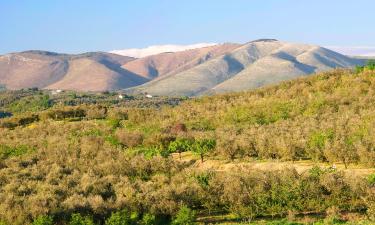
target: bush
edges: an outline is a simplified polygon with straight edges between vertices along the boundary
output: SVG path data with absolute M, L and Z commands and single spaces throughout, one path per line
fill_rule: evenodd
M 46 112 L 41 114 L 41 116 L 44 120 L 45 119 L 62 120 L 70 118 L 82 118 L 86 116 L 86 112 L 82 108 L 76 107 L 65 107 L 61 109 L 53 109 L 49 110 Z
M 34 114 L 27 114 L 25 115 L 14 117 L 4 119 L 0 119 L 0 127 L 3 128 L 9 128 L 11 129 L 20 126 L 25 126 L 30 124 L 34 122 L 39 120 L 39 116 Z
M 215 148 L 216 144 L 216 140 L 210 139 L 199 139 L 194 142 L 192 146 L 192 151 L 200 156 L 201 160 L 202 164 L 203 163 L 205 154 L 209 153 L 211 151 Z
M 141 224 L 144 225 L 155 225 L 156 221 L 156 219 L 155 215 L 147 213 L 143 215 L 142 222 Z
M 130 214 L 126 209 L 120 210 L 122 211 L 112 213 L 110 217 L 105 221 L 105 225 L 130 225 L 131 223 Z
M 365 66 L 356 66 L 355 68 L 355 72 L 358 74 L 365 71 L 365 70 L 369 70 L 371 71 L 375 70 L 375 60 L 371 59 L 369 60 L 368 60 Z
M 195 222 L 196 216 L 195 211 L 192 210 L 186 206 L 182 206 L 172 222 L 172 225 L 191 225 L 195 224 Z
M 84 217 L 79 214 L 80 213 L 76 213 L 71 215 L 71 219 L 69 223 L 69 225 L 94 225 L 94 223 L 92 219 L 92 218 L 86 216 Z
M 53 218 L 50 216 L 41 216 L 37 217 L 33 222 L 32 225 L 53 225 Z
M 52 103 L 48 95 L 33 95 L 31 96 L 25 97 L 13 102 L 14 103 L 10 104 L 9 109 L 13 112 L 36 112 L 41 111 L 47 109 L 52 106 Z
M 5 159 L 11 157 L 15 157 L 23 155 L 29 152 L 30 152 L 30 148 L 28 146 L 24 145 L 20 145 L 13 147 L 5 145 L 0 144 L 0 157 L 1 159 Z
M 128 112 L 126 110 L 116 109 L 110 109 L 108 113 L 107 119 L 108 118 L 109 119 L 120 120 L 127 120 L 128 118 Z
M 176 140 L 169 143 L 168 149 L 170 153 L 179 153 L 181 160 L 181 153 L 184 152 L 188 151 L 192 149 L 192 146 L 194 142 L 192 139 L 180 138 L 176 139 Z
M 93 106 L 90 106 L 86 111 L 86 117 L 89 119 L 104 119 L 106 117 L 107 113 L 107 108 L 103 106 L 97 105 Z
M 143 143 L 143 136 L 141 133 L 129 132 L 125 130 L 121 129 L 122 130 L 117 130 L 116 133 L 115 132 L 117 138 L 120 143 L 127 147 L 135 147 Z
M 120 146 L 122 145 L 119 140 L 115 137 L 111 135 L 110 135 L 106 137 L 105 136 L 105 141 L 109 143 L 110 145 L 114 146 L 118 147 L 116 146 Z
M 187 128 L 185 124 L 181 123 L 178 123 L 176 124 L 170 128 L 170 132 L 174 134 L 183 133 L 187 132 Z
M 368 181 L 371 186 L 375 186 L 375 174 L 372 174 L 368 176 Z
M 0 120 L 2 118 L 11 117 L 12 115 L 12 113 L 1 111 L 0 112 Z

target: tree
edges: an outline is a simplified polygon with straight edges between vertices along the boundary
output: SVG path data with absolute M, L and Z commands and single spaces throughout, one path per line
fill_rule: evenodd
M 366 68 L 370 70 L 375 70 L 375 60 L 373 59 L 369 59 L 371 60 L 368 60 L 366 64 Z
M 182 206 L 172 222 L 172 225 L 191 225 L 195 224 L 195 222 L 196 216 L 195 211 L 192 210 L 186 206 Z
M 71 219 L 69 223 L 69 225 L 94 225 L 94 223 L 92 219 L 92 218 L 86 216 L 86 217 L 81 216 L 79 213 L 74 213 L 76 214 L 72 214 Z
M 141 133 L 135 132 L 129 132 L 124 129 L 120 129 L 116 131 L 115 134 L 120 143 L 129 148 L 131 147 L 135 147 L 143 143 L 143 136 Z
M 128 211 L 125 209 L 122 210 L 117 212 L 113 212 L 109 218 L 105 221 L 105 225 L 130 225 L 131 223 L 130 215 Z
M 53 225 L 53 218 L 50 216 L 39 216 L 33 221 L 32 225 Z
M 242 145 L 240 138 L 239 131 L 234 128 L 226 128 L 217 132 L 218 140 L 217 147 L 220 153 L 227 157 L 229 157 L 232 161 L 235 159 L 236 155 L 240 153 Z
M 214 149 L 216 145 L 216 141 L 212 139 L 201 139 L 195 141 L 192 147 L 192 151 L 197 154 L 200 155 L 201 160 L 202 164 L 204 162 L 204 158 L 205 154 L 206 154 Z
M 334 134 L 332 130 L 328 130 L 326 131 L 317 131 L 310 135 L 310 137 L 307 144 L 309 157 L 310 156 L 313 160 L 319 161 L 323 160 L 325 162 L 326 158 L 324 154 L 324 151 L 328 142 L 332 141 L 333 137 L 334 139 Z
M 142 221 L 142 225 L 154 225 L 156 221 L 156 219 L 155 215 L 147 213 L 143 215 Z
M 189 139 L 183 138 L 182 139 L 178 139 L 174 141 L 169 144 L 168 149 L 171 153 L 178 152 L 180 160 L 181 160 L 181 153 L 187 151 L 189 151 L 191 149 L 193 141 Z

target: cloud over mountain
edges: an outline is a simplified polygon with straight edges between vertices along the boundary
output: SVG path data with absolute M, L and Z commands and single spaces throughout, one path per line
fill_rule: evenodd
M 159 45 L 151 46 L 144 48 L 136 48 L 120 50 L 114 50 L 110 52 L 112 53 L 125 56 L 140 58 L 161 53 L 170 52 L 177 52 L 194 49 L 206 47 L 216 45 L 216 43 L 196 43 L 198 44 L 184 45 L 171 45 L 173 44 L 165 45 Z

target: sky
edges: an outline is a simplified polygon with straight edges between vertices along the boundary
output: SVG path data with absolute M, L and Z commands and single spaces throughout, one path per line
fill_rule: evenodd
M 34 49 L 68 53 L 77 53 L 91 51 L 110 51 L 115 49 L 142 48 L 153 45 L 172 44 L 216 43 L 231 42 L 242 43 L 261 38 L 273 38 L 285 41 L 314 44 L 325 46 L 364 48 L 375 48 L 374 12 L 375 0 L 229 0 L 97 0 L 0 0 L 0 54 Z

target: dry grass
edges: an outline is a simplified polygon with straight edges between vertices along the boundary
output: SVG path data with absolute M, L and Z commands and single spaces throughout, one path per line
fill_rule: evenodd
M 195 155 L 191 152 L 183 152 L 181 160 L 186 161 L 195 161 L 194 167 L 200 170 L 211 170 L 224 172 L 229 171 L 235 168 L 241 167 L 246 168 L 264 170 L 279 170 L 287 168 L 292 168 L 296 169 L 300 174 L 316 166 L 327 169 L 335 166 L 338 171 L 343 171 L 346 175 L 351 176 L 361 176 L 363 177 L 375 173 L 375 168 L 369 168 L 365 166 L 357 164 L 353 164 L 348 166 L 348 168 L 345 168 L 344 164 L 339 162 L 334 164 L 314 162 L 310 160 L 304 160 L 292 162 L 290 161 L 264 160 L 244 159 L 237 159 L 233 161 L 212 157 L 208 157 L 203 163 L 199 160 L 199 156 Z M 176 153 L 172 155 L 173 159 L 180 160 L 179 155 Z

